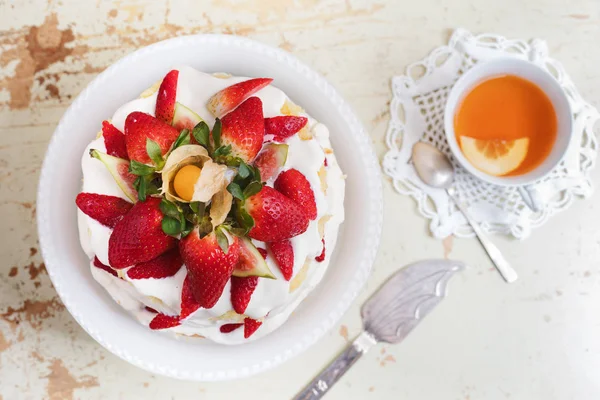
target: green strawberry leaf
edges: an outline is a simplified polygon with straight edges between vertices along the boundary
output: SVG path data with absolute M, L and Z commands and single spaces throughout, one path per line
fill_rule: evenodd
M 200 211 L 200 204 L 204 204 L 205 203 L 201 203 L 197 201 L 195 202 L 193 202 L 189 203 L 189 206 L 193 213 L 198 214 Z
M 179 219 L 180 217 L 181 211 L 178 206 L 174 203 L 168 200 L 163 198 L 160 204 L 160 208 L 164 215 L 175 219 Z
M 232 182 L 227 186 L 227 190 L 231 193 L 234 198 L 236 198 L 240 200 L 245 200 L 244 195 L 242 190 L 238 183 Z
M 237 202 L 237 217 L 238 223 L 242 229 L 244 229 L 246 233 L 254 226 L 254 219 L 248 213 L 243 206 L 242 202 L 238 201 Z
M 252 172 L 248 165 L 244 162 L 242 161 L 239 165 L 238 174 L 240 177 L 244 179 L 248 177 Z
M 183 238 L 187 236 L 194 228 L 194 225 L 190 222 L 186 220 L 184 229 L 181 232 L 181 238 Z
M 243 194 L 244 198 L 248 198 L 256 194 L 261 191 L 263 186 L 261 182 L 255 181 L 253 181 L 247 185 L 243 192 Z
M 262 182 L 261 178 L 260 171 L 256 166 L 252 166 L 249 168 L 252 168 L 253 172 L 253 176 L 254 180 L 259 181 L 257 182 Z
M 147 137 L 146 144 L 146 151 L 148 155 L 155 165 L 158 170 L 161 170 L 165 162 L 163 158 L 161 149 L 159 145 L 154 141 Z
M 138 200 L 142 202 L 146 201 L 147 193 L 147 181 L 144 176 L 139 176 L 136 180 L 136 182 L 138 182 L 137 188 L 138 194 Z
M 217 148 L 221 147 L 221 132 L 222 126 L 221 122 L 219 118 L 216 118 L 213 128 L 212 133 L 213 140 L 214 142 L 215 148 Z
M 228 146 L 223 146 L 217 147 L 213 154 L 213 157 L 221 157 L 228 156 L 231 152 L 232 146 L 230 145 L 226 145 Z
M 186 145 L 190 143 L 190 135 L 189 130 L 185 129 L 183 129 L 178 137 L 174 143 L 172 147 L 172 151 L 173 150 L 181 146 Z
M 210 144 L 209 137 L 210 131 L 207 124 L 203 121 L 201 121 L 193 128 L 192 134 L 197 142 L 208 150 L 210 148 Z
M 138 176 L 144 176 L 153 174 L 155 172 L 155 168 L 151 166 L 144 164 L 134 160 L 130 160 L 129 172 L 131 173 Z
M 224 253 L 226 254 L 228 253 L 229 245 L 229 241 L 227 237 L 224 233 L 222 228 L 218 227 L 215 231 L 217 242 Z
M 182 230 L 182 227 L 180 221 L 176 219 L 172 218 L 168 216 L 164 216 L 162 220 L 161 224 L 163 232 L 168 235 L 172 236 L 176 236 L 180 234 Z

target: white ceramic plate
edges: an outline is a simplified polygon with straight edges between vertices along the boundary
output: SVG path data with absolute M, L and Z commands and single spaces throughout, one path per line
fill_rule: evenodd
M 42 168 L 38 192 L 38 225 L 41 249 L 51 279 L 64 304 L 80 325 L 100 344 L 119 357 L 150 372 L 182 379 L 205 381 L 222 380 L 246 377 L 276 366 L 305 350 L 335 324 L 349 306 L 368 277 L 379 244 L 382 222 L 382 190 L 378 163 L 362 125 L 346 103 L 325 79 L 286 52 L 241 37 L 218 35 L 201 35 L 175 38 L 146 47 L 123 58 L 98 76 L 78 97 L 63 116 L 51 140 Z M 329 127 L 336 156 L 347 177 L 345 202 L 346 216 L 329 270 L 320 285 L 301 305 L 283 326 L 266 337 L 247 344 L 233 346 L 183 341 L 148 329 L 120 308 L 91 276 L 88 259 L 80 248 L 74 200 L 81 186 L 80 160 L 82 152 L 98 131 L 102 120 L 113 114 L 120 105 L 135 98 L 173 66 L 186 64 L 206 72 L 226 71 L 235 75 L 273 77 L 275 85 L 283 90 L 311 115 Z

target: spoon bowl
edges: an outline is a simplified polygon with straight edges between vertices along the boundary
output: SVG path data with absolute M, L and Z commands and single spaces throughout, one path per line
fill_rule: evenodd
M 449 189 L 454 179 L 454 168 L 445 154 L 431 144 L 423 142 L 418 142 L 413 146 L 412 153 L 412 161 L 419 178 L 427 185 L 436 188 Z

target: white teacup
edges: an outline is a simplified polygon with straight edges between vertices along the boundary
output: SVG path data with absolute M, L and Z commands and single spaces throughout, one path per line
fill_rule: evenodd
M 458 162 L 468 171 L 481 180 L 492 184 L 504 186 L 517 187 L 525 203 L 534 211 L 539 211 L 542 207 L 539 195 L 532 184 L 549 174 L 561 161 L 567 153 L 573 138 L 572 130 L 573 120 L 570 104 L 565 93 L 555 78 L 544 69 L 531 62 L 515 58 L 507 58 L 503 57 L 481 62 L 462 75 L 451 90 L 445 109 L 445 134 L 451 150 Z M 454 118 L 458 107 L 466 94 L 479 83 L 493 77 L 503 76 L 504 75 L 514 75 L 536 84 L 549 98 L 555 111 L 557 119 L 557 136 L 551 152 L 543 162 L 533 170 L 521 175 L 500 177 L 487 174 L 474 167 L 463 154 L 457 142 L 454 130 Z

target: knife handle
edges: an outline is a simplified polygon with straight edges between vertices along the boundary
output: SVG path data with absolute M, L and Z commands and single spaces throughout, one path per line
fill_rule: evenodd
M 346 347 L 344 351 L 340 354 L 318 375 L 292 400 L 314 400 L 321 399 L 324 394 L 348 371 L 353 364 L 374 345 L 378 343 L 370 332 L 363 331 L 351 344 Z

